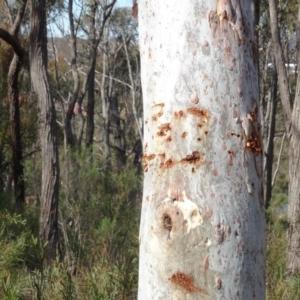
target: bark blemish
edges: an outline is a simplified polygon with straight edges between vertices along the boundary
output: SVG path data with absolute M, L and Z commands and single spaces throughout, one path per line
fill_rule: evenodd
M 161 136 L 166 136 L 168 131 L 171 131 L 172 127 L 171 129 L 170 123 L 166 123 L 164 124 L 163 124 L 159 126 L 158 127 L 159 131 L 155 134 L 158 136 L 163 137 Z
M 215 226 L 214 234 L 214 238 L 215 242 L 217 245 L 221 244 L 224 240 L 224 227 L 219 224 L 217 224 L 216 228 Z
M 204 163 L 204 160 L 202 160 L 201 155 L 199 151 L 193 151 L 192 154 L 188 155 L 182 159 L 181 159 L 180 163 L 185 164 L 195 164 L 197 166 L 202 165 L 200 164 Z
M 191 107 L 187 109 L 187 113 L 190 114 L 191 114 L 199 118 L 206 123 L 209 120 L 210 116 L 208 110 L 207 110 L 203 108 Z
M 158 107 L 162 108 L 166 105 L 163 103 L 159 103 L 155 104 L 151 107 L 153 108 Z
M 234 10 L 232 6 L 231 0 L 218 0 L 217 5 L 217 15 L 218 15 L 220 20 L 226 20 L 230 21 L 235 22 L 236 18 L 236 15 Z
M 227 162 L 229 166 L 233 166 L 233 161 L 232 156 L 233 158 L 233 152 L 229 150 L 228 153 L 227 158 Z
M 162 112 L 158 112 L 158 113 L 153 115 L 152 117 L 152 121 L 157 121 L 158 118 L 162 116 L 163 112 L 161 111 Z
M 213 32 L 213 37 L 216 38 L 216 33 L 218 29 L 220 20 L 219 19 L 217 13 L 215 11 L 211 11 L 208 16 L 208 20 L 209 24 L 210 27 Z
M 205 206 L 204 213 L 204 214 L 207 218 L 211 218 L 213 214 L 213 211 L 211 207 L 209 206 Z
M 204 242 L 205 246 L 207 247 L 211 246 L 211 240 L 207 238 L 206 238 Z
M 182 201 L 174 201 L 174 206 L 180 210 L 183 216 L 187 229 L 187 233 L 189 233 L 191 229 L 193 229 L 203 224 L 203 220 L 201 216 L 198 208 L 196 204 L 189 199 L 187 197 L 184 191 L 183 190 L 181 194 L 182 198 Z
M 165 162 L 164 167 L 168 169 L 168 168 L 172 168 L 176 163 L 176 161 L 171 158 L 170 158 Z
M 215 286 L 214 284 L 215 289 L 220 290 L 222 287 L 222 281 L 220 275 L 221 274 L 216 274 L 215 277 Z
M 184 289 L 186 291 L 192 293 L 198 292 L 203 294 L 205 295 L 209 295 L 207 291 L 196 286 L 195 287 L 194 281 L 192 277 L 182 272 L 180 272 L 178 271 L 169 278 L 170 281 L 174 284 L 178 285 Z
M 202 265 L 203 269 L 206 270 L 209 268 L 209 259 L 207 255 L 203 260 Z
M 261 145 L 259 131 L 258 126 L 259 128 L 261 127 L 257 125 L 256 121 L 256 117 L 255 113 L 251 112 L 247 114 L 242 123 L 242 127 L 244 131 L 245 139 L 245 149 L 246 151 L 250 151 L 254 153 L 261 153 L 262 150 Z
M 185 138 L 188 134 L 186 131 L 182 133 L 181 136 L 183 138 Z
M 216 168 L 213 168 L 212 173 L 215 177 L 216 176 L 218 175 L 218 172 Z
M 152 108 L 158 112 L 153 115 L 152 116 L 152 121 L 157 121 L 157 119 L 163 115 L 163 109 L 165 105 L 164 103 L 159 103 L 152 106 Z
M 196 91 L 193 91 L 193 93 L 190 100 L 192 103 L 197 104 L 199 101 L 198 95 Z
M 173 230 L 172 229 L 172 220 L 169 214 L 168 213 L 164 213 L 166 214 L 163 214 L 163 222 L 164 228 L 168 230 L 169 231 Z
M 185 117 L 184 116 L 184 112 L 181 110 L 177 111 L 175 111 L 174 114 L 175 118 Z
M 152 160 L 157 156 L 154 154 L 151 154 L 147 155 L 143 155 L 143 159 L 142 157 L 143 161 L 148 161 Z

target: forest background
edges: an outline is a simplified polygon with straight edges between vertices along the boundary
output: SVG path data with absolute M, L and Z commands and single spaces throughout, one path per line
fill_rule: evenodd
M 128 1 L 47 1 L 47 22 L 48 34 L 47 49 L 49 82 L 55 113 L 55 139 L 58 148 L 59 184 L 57 219 L 58 236 L 54 240 L 55 256 L 49 252 L 50 243 L 43 241 L 41 229 L 46 223 L 42 213 L 48 203 L 41 203 L 41 191 L 43 172 L 53 172 L 42 167 L 42 155 L 43 141 L 39 132 L 43 124 L 40 113 L 38 97 L 35 93 L 29 68 L 31 35 L 30 26 L 33 19 L 29 8 L 34 1 L 10 1 L 0 0 L 0 28 L 11 34 L 17 46 L 13 47 L 3 39 L 4 31 L 0 32 L 0 162 L 0 299 L 135 299 L 137 294 L 138 250 L 138 231 L 142 191 L 142 136 L 143 113 L 138 42 L 138 23 L 135 17 L 137 12 Z M 300 276 L 287 276 L 285 270 L 288 194 L 288 142 L 279 93 L 277 89 L 278 74 L 275 67 L 270 28 L 269 1 L 260 1 L 259 18 L 255 21 L 258 38 L 261 109 L 264 117 L 264 171 L 266 211 L 268 216 L 267 231 L 267 299 L 300 299 Z M 292 98 L 295 93 L 297 72 L 296 57 L 296 22 L 299 3 L 292 1 L 278 1 L 278 22 Z

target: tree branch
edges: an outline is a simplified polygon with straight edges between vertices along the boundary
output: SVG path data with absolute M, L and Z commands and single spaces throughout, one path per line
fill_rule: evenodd
M 16 38 L 15 38 L 7 31 L 1 28 L 0 29 L 0 38 L 2 39 L 10 45 L 13 49 L 15 53 L 18 57 L 22 59 L 24 56 L 25 55 L 25 51 L 21 45 Z

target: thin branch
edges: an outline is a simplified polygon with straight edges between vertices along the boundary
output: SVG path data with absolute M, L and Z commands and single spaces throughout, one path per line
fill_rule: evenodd
M 143 136 L 139 120 L 138 119 L 136 108 L 136 97 L 135 86 L 133 78 L 132 70 L 130 62 L 129 55 L 127 47 L 126 40 L 123 33 L 122 32 L 122 36 L 124 43 L 124 48 L 126 56 L 128 71 L 131 84 L 132 88 L 131 90 L 132 96 L 132 100 L 134 119 L 135 117 L 136 124 L 138 128 L 139 135 L 141 140 L 143 140 Z
M 273 187 L 274 186 L 276 177 L 279 170 L 280 163 L 281 157 L 283 150 L 284 143 L 286 135 L 286 134 L 285 132 L 282 138 L 280 149 L 278 157 L 276 171 L 275 169 L 272 181 L 272 189 Z

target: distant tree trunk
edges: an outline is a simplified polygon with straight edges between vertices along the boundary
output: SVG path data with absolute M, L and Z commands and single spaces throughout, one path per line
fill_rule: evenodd
M 8 75 L 8 91 L 9 97 L 10 115 L 11 139 L 12 144 L 13 162 L 13 178 L 15 194 L 16 201 L 20 203 L 24 203 L 25 199 L 25 191 L 24 176 L 22 144 L 21 139 L 20 116 L 20 108 L 18 82 L 18 77 L 22 62 L 22 58 L 15 54 L 11 63 Z
M 74 109 L 75 105 L 78 100 L 79 90 L 80 86 L 80 82 L 79 73 L 77 67 L 77 38 L 75 34 L 75 30 L 73 12 L 73 0 L 68 0 L 68 9 L 70 29 L 71 51 L 71 65 L 73 80 L 73 89 L 70 103 L 69 103 L 66 111 L 65 122 L 65 131 L 67 144 L 72 146 L 76 146 L 76 135 L 73 131 L 72 126 L 72 120 L 74 113 Z
M 290 138 L 289 161 L 289 203 L 288 216 L 289 224 L 288 241 L 287 264 L 287 274 L 300 274 L 300 251 L 299 253 L 300 245 L 300 186 L 299 182 L 300 170 L 300 73 L 298 72 L 296 92 L 293 108 L 293 112 L 291 117 Z M 297 24 L 297 66 L 300 67 L 300 4 L 299 8 Z
M 285 64 L 283 52 L 280 37 L 278 23 L 278 14 L 277 9 L 276 0 L 269 0 L 270 14 L 270 22 L 273 46 L 273 51 L 275 59 L 278 76 L 278 85 L 281 98 L 282 105 L 285 122 L 286 132 L 289 133 L 292 114 L 291 97 L 289 87 L 289 80 Z
M 259 111 L 258 62 L 251 11 L 250 1 L 187 0 L 174 2 L 149 0 L 139 2 L 139 34 L 144 104 L 144 189 L 140 233 L 139 287 L 138 296 L 139 300 L 162 299 L 265 299 L 264 268 L 265 263 L 264 208 L 262 182 L 261 119 Z
M 88 85 L 87 114 L 86 135 L 86 147 L 91 147 L 91 151 L 92 149 L 94 133 L 94 117 L 95 97 L 95 83 L 94 85 L 95 77 L 95 61 L 94 63 L 93 70 L 92 70 L 89 83 Z
M 49 263 L 55 259 L 60 253 L 59 248 L 58 225 L 58 211 L 59 189 L 59 165 L 56 132 L 56 120 L 54 102 L 50 90 L 47 71 L 47 40 L 46 17 L 46 10 L 47 4 L 45 0 L 31 0 L 31 14 L 30 18 L 31 22 L 30 35 L 30 69 L 32 84 L 38 98 L 40 138 L 42 161 L 42 177 L 41 198 L 40 225 L 39 234 L 41 246 L 45 245 L 45 255 L 46 259 Z
M 273 60 L 273 70 L 272 87 L 272 91 L 268 100 L 270 103 L 270 112 L 269 117 L 268 132 L 266 148 L 265 152 L 266 158 L 266 189 L 265 204 L 266 210 L 270 206 L 270 202 L 272 194 L 272 180 L 274 153 L 274 147 L 275 127 L 276 123 L 277 101 L 277 83 L 278 79 L 275 60 Z
M 124 129 L 122 125 L 122 121 L 124 121 L 120 118 L 119 111 L 119 107 L 118 96 L 114 93 L 110 98 L 111 116 L 111 120 L 112 130 L 114 137 L 114 143 L 113 148 L 115 149 L 116 153 L 116 159 L 117 169 L 121 171 L 122 167 L 126 164 L 126 142 Z
M 13 159 L 13 163 L 12 167 L 13 171 L 13 178 L 15 193 L 15 198 L 18 203 L 24 203 L 25 197 L 24 170 L 23 166 L 21 134 L 20 118 L 18 78 L 22 63 L 25 53 L 22 47 L 16 38 L 19 32 L 20 25 L 24 15 L 27 1 L 23 0 L 20 4 L 16 17 L 9 32 L 0 32 L 0 38 L 3 38 L 12 45 L 14 51 L 14 55 L 10 65 L 7 78 L 10 118 L 11 140 Z M 6 38 L 2 35 L 6 35 Z M 14 43 L 14 46 L 11 44 Z
M 86 138 L 86 147 L 90 147 L 93 143 L 94 129 L 94 115 L 95 97 L 94 93 L 95 87 L 95 73 L 96 63 L 97 49 L 99 41 L 97 41 L 96 36 L 95 20 L 96 16 L 97 5 L 96 0 L 91 6 L 89 17 L 90 18 L 89 31 L 90 57 L 89 55 L 89 70 L 87 78 L 87 89 L 88 93 L 87 98 L 87 115 Z M 102 35 L 103 30 L 102 28 L 101 35 Z
M 277 14 L 276 0 L 269 0 L 272 39 L 273 41 L 274 53 L 278 75 L 279 88 L 285 120 L 285 125 L 289 140 L 289 200 L 288 219 L 289 223 L 288 238 L 287 263 L 286 264 L 287 274 L 292 275 L 300 273 L 300 197 L 300 187 L 299 183 L 300 165 L 300 118 L 299 114 L 300 108 L 300 75 L 298 71 L 296 92 L 293 107 L 291 103 L 291 96 L 289 88 L 289 84 L 288 75 L 286 70 L 282 47 L 281 45 Z M 297 64 L 299 67 L 300 59 L 300 3 L 299 7 L 297 23 Z

